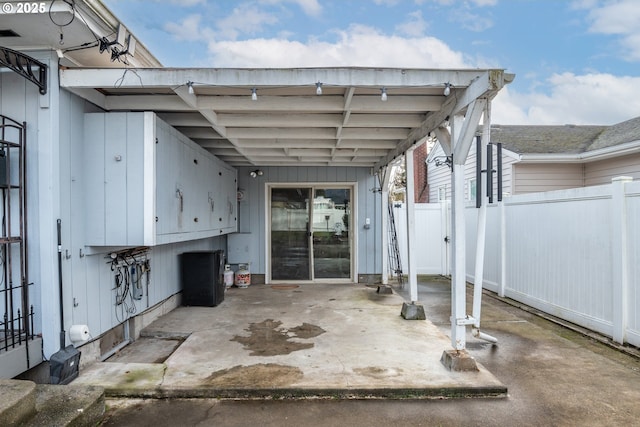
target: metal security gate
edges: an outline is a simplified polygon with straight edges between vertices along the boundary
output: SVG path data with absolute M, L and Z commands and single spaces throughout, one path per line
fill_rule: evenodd
M 26 122 L 20 123 L 0 114 L 0 191 L 2 198 L 0 209 L 0 299 L 2 318 L 0 322 L 0 355 L 25 344 L 27 368 L 31 367 L 27 342 L 34 339 L 33 322 L 34 313 L 33 306 L 29 304 L 29 284 L 27 275 L 26 214 L 26 195 L 25 191 L 26 175 Z

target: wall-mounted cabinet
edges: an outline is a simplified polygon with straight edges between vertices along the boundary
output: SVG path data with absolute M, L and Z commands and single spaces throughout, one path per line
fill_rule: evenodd
M 86 233 L 88 246 L 150 246 L 206 238 L 237 231 L 237 171 L 232 168 L 158 118 L 153 112 L 139 113 L 87 113 L 85 117 Z

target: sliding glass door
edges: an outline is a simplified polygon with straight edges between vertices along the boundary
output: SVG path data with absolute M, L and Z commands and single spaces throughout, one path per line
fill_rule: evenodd
M 351 223 L 352 199 L 353 191 L 351 187 L 311 186 L 307 187 L 270 187 L 270 253 L 271 279 L 275 281 L 289 281 L 293 280 L 312 281 L 318 279 L 328 280 L 337 279 L 347 280 L 352 279 L 352 246 Z
M 271 188 L 271 276 L 273 280 L 311 280 L 310 268 L 311 262 L 309 217 L 310 211 L 309 201 L 311 194 L 311 188 Z

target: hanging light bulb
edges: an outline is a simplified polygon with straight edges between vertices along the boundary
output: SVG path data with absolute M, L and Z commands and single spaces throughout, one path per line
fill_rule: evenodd
M 387 102 L 387 89 L 384 87 L 382 87 L 381 90 L 381 101 L 385 102 L 386 100 Z
M 450 94 L 451 89 L 451 85 L 448 81 L 446 84 L 445 82 L 444 95 L 445 96 L 449 96 Z
M 257 90 L 255 87 L 251 89 L 251 100 L 253 101 L 257 101 L 258 97 L 257 94 Z
M 191 95 L 195 94 L 194 93 L 193 82 L 189 81 L 187 82 L 188 92 Z
M 321 82 L 317 82 L 316 85 L 316 95 L 320 96 L 321 94 L 322 96 L 322 84 Z

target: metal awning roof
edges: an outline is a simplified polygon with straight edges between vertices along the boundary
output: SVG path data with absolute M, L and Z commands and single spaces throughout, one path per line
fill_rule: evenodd
M 61 86 L 82 96 L 108 111 L 154 111 L 164 120 L 232 166 L 342 166 L 383 167 L 455 114 L 464 114 L 468 106 L 478 98 L 492 99 L 502 87 L 513 79 L 513 75 L 497 70 L 460 70 L 348 68 L 258 69 L 90 69 L 68 68 L 60 71 Z M 443 88 L 450 84 L 450 94 L 445 97 Z M 387 95 L 386 101 L 381 100 L 383 88 Z M 318 83 L 322 89 L 321 95 L 316 94 Z M 251 99 L 254 87 L 257 99 Z

